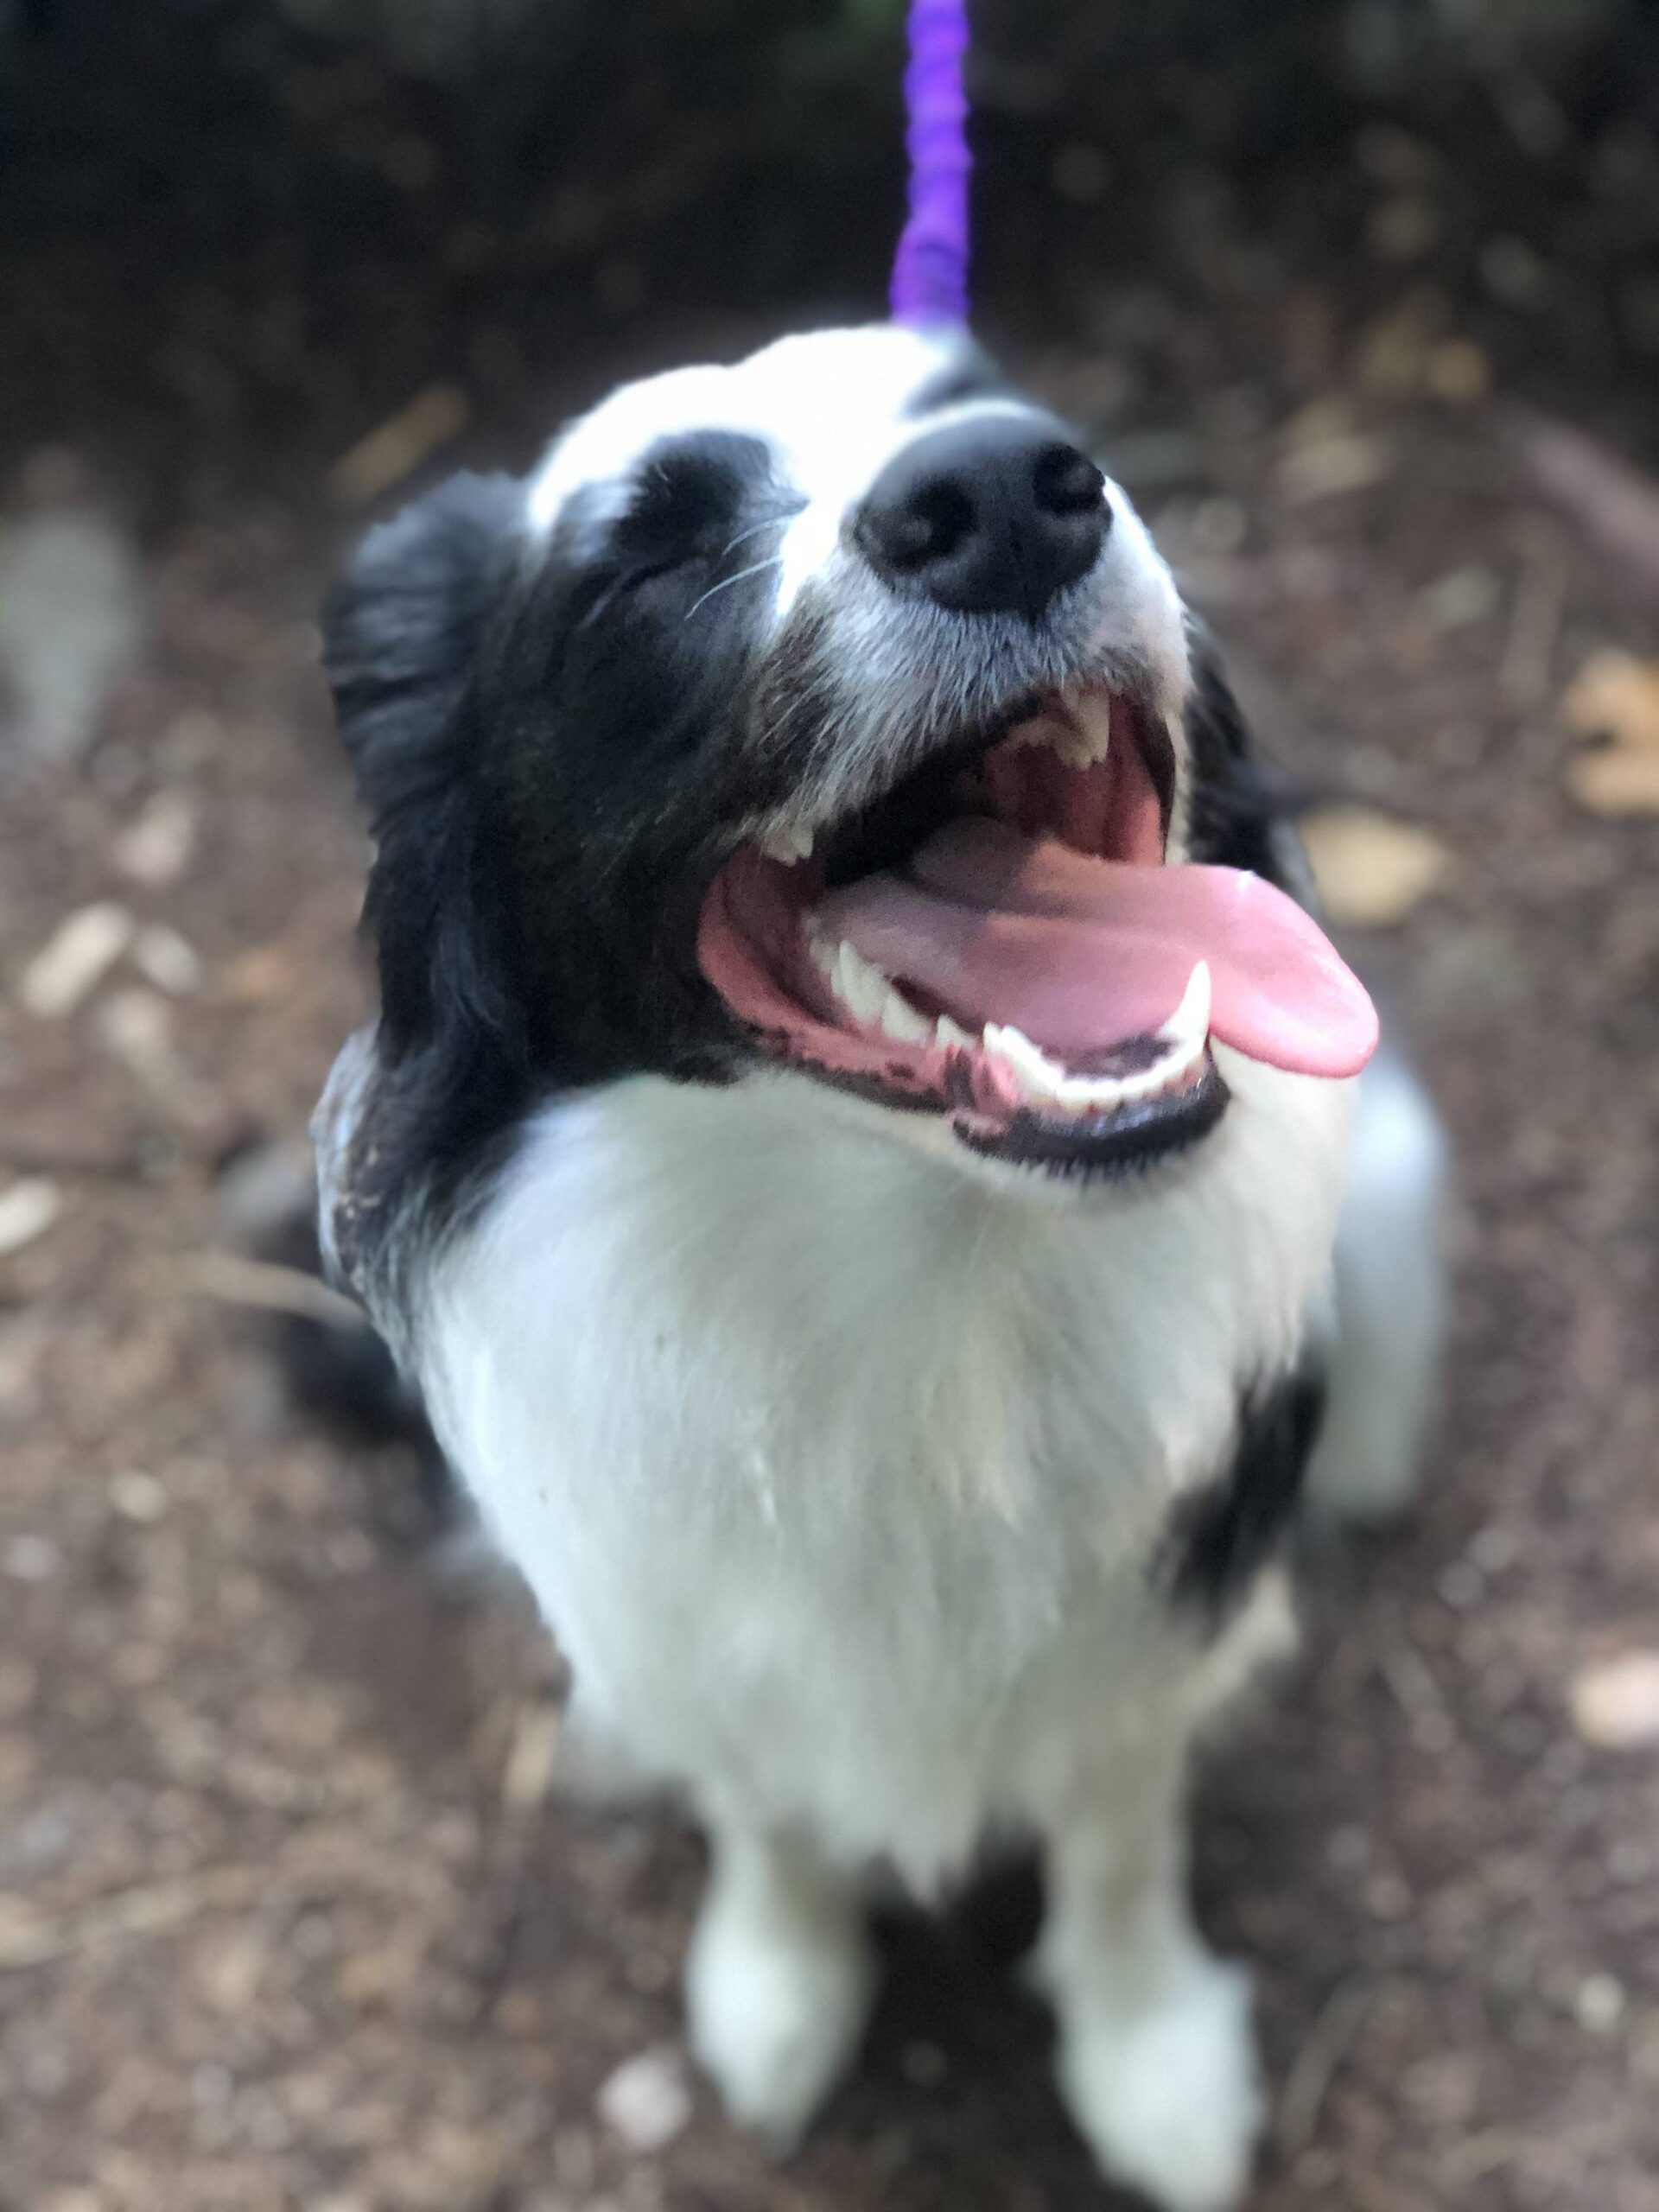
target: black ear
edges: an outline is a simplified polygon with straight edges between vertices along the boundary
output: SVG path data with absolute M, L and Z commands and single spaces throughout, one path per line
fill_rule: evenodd
M 396 804 L 423 760 L 437 746 L 469 685 L 482 632 L 508 576 L 523 525 L 525 489 L 511 477 L 455 475 L 389 521 L 369 531 L 324 607 L 324 658 L 343 737 L 372 818 Z
M 379 953 L 384 1043 L 394 1061 L 420 1046 L 440 1046 L 452 1064 L 469 1061 L 507 1026 L 506 939 L 499 894 L 482 854 L 477 781 L 481 730 L 476 683 L 480 645 L 507 592 L 523 535 L 524 487 L 506 477 L 457 476 L 368 536 L 324 608 L 324 655 L 341 729 L 378 844 L 365 913 Z
M 1294 823 L 1296 797 L 1287 776 L 1257 756 L 1249 728 L 1228 677 L 1218 645 L 1205 626 L 1190 620 L 1188 639 L 1193 680 L 1185 719 L 1192 778 L 1190 842 L 1192 859 L 1255 872 L 1306 905 L 1311 900 L 1311 877 Z

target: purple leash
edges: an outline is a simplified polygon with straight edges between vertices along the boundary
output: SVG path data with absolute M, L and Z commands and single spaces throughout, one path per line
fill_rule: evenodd
M 910 0 L 908 23 L 910 53 L 904 83 L 907 122 L 906 142 L 910 174 L 907 218 L 897 249 L 890 287 L 891 314 L 895 321 L 909 324 L 965 324 L 968 318 L 969 183 L 970 160 L 966 135 L 968 108 L 963 82 L 963 63 L 968 43 L 967 0 Z

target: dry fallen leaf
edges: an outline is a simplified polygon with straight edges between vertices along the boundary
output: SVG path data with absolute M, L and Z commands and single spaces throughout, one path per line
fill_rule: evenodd
M 1589 810 L 1611 817 L 1659 813 L 1659 664 L 1611 649 L 1594 653 L 1563 696 L 1560 709 L 1565 724 L 1580 734 L 1605 741 L 1575 754 L 1567 765 L 1566 779 L 1570 794 Z
M 1580 804 L 1596 813 L 1615 817 L 1659 813 L 1659 752 L 1612 745 L 1588 749 L 1575 755 L 1567 767 L 1566 779 L 1569 792 Z
M 1573 1681 L 1571 1694 L 1572 1716 L 1581 1736 L 1599 1748 L 1625 1751 L 1659 1745 L 1659 1650 L 1636 1650 L 1585 1667 Z
M 1343 806 L 1319 810 L 1303 817 L 1300 825 L 1325 912 L 1338 926 L 1386 927 L 1403 920 L 1442 881 L 1451 866 L 1452 854 L 1436 837 L 1421 829 L 1361 807 Z
M 1585 737 L 1605 737 L 1620 747 L 1659 753 L 1659 662 L 1644 662 L 1619 651 L 1605 650 L 1593 654 L 1561 697 L 1561 714 L 1567 726 Z

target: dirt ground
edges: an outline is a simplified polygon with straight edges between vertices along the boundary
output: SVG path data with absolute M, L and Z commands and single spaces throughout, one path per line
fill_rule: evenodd
M 671 1818 L 574 1810 L 547 1787 L 557 1737 L 552 1660 L 513 1592 L 443 1568 L 404 1458 L 337 1445 L 288 1408 L 216 1248 L 215 1185 L 238 1147 L 301 1131 L 332 1053 L 365 998 L 352 937 L 363 860 L 316 674 L 311 609 L 334 545 L 361 518 L 341 455 L 433 381 L 454 383 L 473 411 L 452 452 L 527 461 L 537 434 L 627 362 L 746 346 L 772 326 L 758 311 L 645 299 L 601 240 L 578 293 L 479 279 L 476 220 L 378 236 L 335 168 L 300 187 L 233 102 L 168 109 L 191 159 L 138 162 L 134 83 L 47 76 L 50 116 L 8 179 L 0 410 L 12 515 L 72 485 L 136 529 L 147 566 L 151 643 L 81 763 L 11 774 L 0 791 L 0 1186 L 46 1183 L 57 1211 L 0 1268 L 0 2209 L 38 2212 L 1073 2212 L 1108 2204 L 1049 2088 L 1045 2024 L 1013 1973 L 1034 1908 L 1020 1882 L 995 1885 L 941 1926 L 895 1923 L 891 1983 L 863 2065 L 800 2155 L 775 2169 L 727 2126 L 686 2067 L 675 1980 L 700 1854 Z M 1429 829 L 1451 856 L 1438 887 L 1396 925 L 1356 934 L 1350 948 L 1409 1033 L 1458 1142 L 1459 1264 L 1451 1401 L 1424 1504 L 1396 1534 L 1310 1547 L 1306 1660 L 1205 1777 L 1198 1833 L 1202 1913 L 1220 1945 L 1253 1958 L 1277 2113 L 1257 2201 L 1264 2212 L 1656 2212 L 1659 2206 L 1659 1744 L 1609 1746 L 1583 1694 L 1586 1669 L 1659 1641 L 1655 1129 L 1659 1124 L 1659 817 L 1599 816 L 1568 796 L 1560 691 L 1594 648 L 1659 652 L 1659 588 L 1539 495 L 1518 449 L 1510 401 L 1536 389 L 1548 334 L 1363 250 L 1233 295 L 1074 261 L 1063 313 L 1001 286 L 990 319 L 1056 401 L 1090 420 L 1235 654 L 1262 734 L 1311 789 Z M 30 1012 L 21 979 L 67 917 L 101 901 L 132 917 L 131 942 L 68 1013 Z M 356 128 L 372 90 L 321 60 L 295 72 L 283 132 Z M 1655 429 L 1637 370 L 1599 356 L 1586 408 L 1638 441 Z M 396 108 L 376 156 L 432 190 L 419 124 Z M 1343 145 L 1331 190 L 1361 198 L 1388 161 Z M 840 304 L 841 269 L 787 314 Z

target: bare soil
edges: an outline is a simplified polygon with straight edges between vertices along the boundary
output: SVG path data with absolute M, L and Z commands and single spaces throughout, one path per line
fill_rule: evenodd
M 150 582 L 154 640 L 83 765 L 10 780 L 0 797 L 0 1175 L 48 1178 L 62 1211 L 0 1274 L 0 2208 L 16 2212 L 1062 2212 L 1108 2204 L 1048 2086 L 1046 2024 L 1014 1974 L 1034 1907 L 1021 1883 L 995 1885 L 943 1923 L 895 1923 L 890 1988 L 860 2071 L 797 2158 L 774 2168 L 730 2129 L 684 2068 L 676 1976 L 700 1854 L 672 1818 L 573 1809 L 547 1790 L 554 1662 L 513 1592 L 442 1570 L 402 1456 L 338 1446 L 284 1406 L 254 1325 L 211 1270 L 216 1183 L 238 1147 L 298 1130 L 365 989 L 353 936 L 363 859 L 315 664 L 314 602 L 350 512 L 330 472 L 354 441 L 438 377 L 466 391 L 474 425 L 445 456 L 526 461 L 562 408 L 642 359 L 746 346 L 771 327 L 736 283 L 662 296 L 605 241 L 544 281 L 442 200 L 442 162 L 419 107 L 310 48 L 281 62 L 279 112 L 208 98 L 170 48 L 156 72 L 54 65 L 8 182 L 0 428 L 16 503 L 73 467 L 140 536 Z M 1459 1147 L 1459 1277 L 1451 1402 L 1424 1503 L 1396 1534 L 1311 1548 L 1304 1663 L 1214 1760 L 1198 1808 L 1200 1902 L 1217 1942 L 1254 1959 L 1279 2117 L 1257 2200 L 1266 2212 L 1659 2212 L 1659 1750 L 1599 1748 L 1573 1725 L 1573 1681 L 1606 1654 L 1659 1642 L 1654 1134 L 1659 1117 L 1659 818 L 1600 819 L 1567 797 L 1558 694 L 1593 646 L 1659 650 L 1654 592 L 1537 498 L 1516 457 L 1507 407 L 1549 346 L 1376 256 L 1295 260 L 1248 293 L 1081 257 L 1075 213 L 1047 302 L 993 271 L 990 320 L 1056 400 L 1090 418 L 1227 639 L 1266 741 L 1310 786 L 1431 827 L 1453 855 L 1444 885 L 1403 923 L 1351 947 L 1408 1028 Z M 64 1020 L 27 1014 L 15 984 L 67 914 L 103 899 L 176 930 L 200 960 L 200 985 L 172 996 L 124 960 Z M 192 825 L 182 872 L 148 885 L 123 869 L 121 836 L 164 793 Z M 777 313 L 873 305 L 878 256 L 854 223 L 841 269 Z M 1640 378 L 1610 353 L 1585 384 L 1601 419 L 1653 429 Z M 358 157 L 411 195 L 397 230 L 340 181 Z M 620 2128 L 604 2085 L 643 2053 L 655 2107 Z M 1329 151 L 1332 199 L 1365 200 L 1345 139 Z M 1484 372 L 1461 380 L 1432 349 L 1463 338 Z

